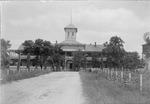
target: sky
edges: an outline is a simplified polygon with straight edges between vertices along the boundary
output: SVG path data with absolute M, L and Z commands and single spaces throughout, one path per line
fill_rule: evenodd
M 72 18 L 72 22 L 74 26 L 78 28 L 77 36 L 77 40 L 81 43 L 88 44 L 94 44 L 95 41 L 98 44 L 102 44 L 109 40 L 113 36 L 117 36 L 121 38 L 125 42 L 124 47 L 126 51 L 136 51 L 140 54 L 142 54 L 142 44 L 145 44 L 145 41 L 143 40 L 143 36 L 146 32 L 150 32 L 150 1 L 112 1 L 108 0 L 104 1 L 47 1 L 46 2 L 36 1 L 17 1 L 1 2 L 1 38 L 4 38 L 6 40 L 10 40 L 11 45 L 12 43 L 11 49 L 18 49 L 21 43 L 22 43 L 26 40 L 34 40 L 39 38 L 41 39 L 50 41 L 51 43 L 55 43 L 56 41 L 61 42 L 65 39 L 65 35 L 64 28 L 71 23 L 71 16 Z

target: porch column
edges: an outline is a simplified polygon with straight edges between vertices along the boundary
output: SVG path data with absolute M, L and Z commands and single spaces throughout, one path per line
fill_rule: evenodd
M 17 71 L 21 72 L 20 71 L 20 67 L 21 55 L 21 51 L 19 49 L 19 55 L 18 60 Z
M 66 71 L 66 51 L 65 54 L 65 66 L 64 70 Z

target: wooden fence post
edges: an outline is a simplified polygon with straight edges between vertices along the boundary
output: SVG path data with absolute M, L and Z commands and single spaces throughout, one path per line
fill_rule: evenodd
M 109 68 L 108 70 L 108 80 L 109 78 Z
M 118 75 L 118 73 L 116 69 L 116 78 Z
M 131 82 L 131 72 L 129 72 L 129 82 Z
M 123 71 L 121 71 L 121 83 L 123 80 Z
M 142 74 L 140 74 L 140 91 L 142 91 Z
M 111 69 L 111 77 L 112 79 L 113 72 Z

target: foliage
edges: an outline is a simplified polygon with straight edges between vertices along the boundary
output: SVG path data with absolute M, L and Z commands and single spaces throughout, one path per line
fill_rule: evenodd
M 7 67 L 9 67 L 10 61 L 9 50 L 8 50 L 11 46 L 10 41 L 8 40 L 6 41 L 5 39 L 1 39 L 1 65 L 5 67 L 9 66 Z
M 52 54 L 51 50 L 52 52 L 52 47 L 50 42 L 49 41 L 45 41 L 42 39 L 36 39 L 34 43 L 32 40 L 26 40 L 23 44 L 24 48 L 23 53 L 28 55 L 27 60 L 28 61 L 27 68 L 30 69 L 29 67 L 30 63 L 30 54 L 35 55 L 36 55 L 36 56 L 33 62 L 36 67 L 39 65 L 41 66 L 41 70 L 43 65 L 46 67 L 44 68 L 46 68 L 48 60 L 48 57 Z
M 105 46 L 104 53 L 106 54 L 107 62 L 109 67 L 116 67 L 114 68 L 118 67 L 122 67 L 123 59 L 125 51 L 123 47 L 123 44 L 124 42 L 120 37 L 114 36 L 112 38 L 111 36 L 109 43 L 108 42 L 104 43 L 104 48 Z
M 27 67 L 29 71 L 30 69 L 30 54 L 33 53 L 33 49 L 34 43 L 32 40 L 25 40 L 23 44 L 24 48 L 23 53 L 26 54 L 27 54 Z
M 50 41 L 44 41 L 43 44 L 43 50 L 42 54 L 43 60 L 42 60 L 45 67 L 45 69 L 46 69 L 48 61 L 48 59 L 52 54 L 52 47 Z
M 36 65 L 36 69 L 39 64 L 42 70 L 43 64 L 46 70 L 46 68 L 48 63 L 52 64 L 53 69 L 55 65 L 56 66 L 58 70 L 60 66 L 64 60 L 63 52 L 60 46 L 57 45 L 57 44 L 54 46 L 51 45 L 50 41 L 48 41 L 41 39 L 36 39 L 34 43 L 32 40 L 27 40 L 23 43 L 24 47 L 24 51 L 23 52 L 24 54 L 28 54 L 29 55 L 28 60 L 28 65 L 27 65 L 29 69 L 30 58 L 30 54 L 35 55 L 36 55 L 36 56 L 33 62 L 34 62 L 34 65 Z
M 62 51 L 61 46 L 59 46 L 56 44 L 57 45 L 53 46 L 52 54 L 52 58 L 50 59 L 52 59 L 53 67 L 56 66 L 56 70 L 54 71 L 60 70 L 60 67 L 62 63 L 62 61 L 64 61 L 63 49 Z
M 23 53 L 26 54 L 33 52 L 33 50 L 34 42 L 31 40 L 25 40 L 23 44 L 24 48 L 24 49 Z
M 36 63 L 35 64 L 37 68 L 37 65 L 41 64 L 40 65 L 42 70 L 43 61 L 42 63 L 42 59 L 43 47 L 43 41 L 44 43 L 43 39 L 36 39 L 34 43 L 34 53 L 36 56 Z
M 78 71 L 79 70 L 82 65 L 83 68 L 82 64 L 80 64 L 84 61 L 85 61 L 86 54 L 84 53 L 80 50 L 78 50 L 78 51 L 74 53 L 73 57 L 74 69 L 76 71 Z
M 100 62 L 98 58 L 101 56 L 97 53 L 92 53 L 92 67 L 95 68 L 100 67 Z
M 137 52 L 126 52 L 124 57 L 123 60 L 124 58 L 123 65 L 125 69 L 133 70 L 137 68 L 139 68 L 143 66 L 142 64 L 142 60 L 140 60 L 140 57 Z

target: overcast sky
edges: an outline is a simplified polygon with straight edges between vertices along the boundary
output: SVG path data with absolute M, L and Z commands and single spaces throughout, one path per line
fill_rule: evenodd
M 50 41 L 51 43 L 55 43 L 55 41 L 62 42 L 65 38 L 64 27 L 70 24 L 71 12 L 72 11 L 72 24 L 78 28 L 77 39 L 80 42 L 86 44 L 97 42 L 97 44 L 102 44 L 107 41 L 113 36 L 118 36 L 122 38 L 125 42 L 124 47 L 126 51 L 137 51 L 140 55 L 142 52 L 142 47 L 141 45 L 145 43 L 143 39 L 143 35 L 150 30 L 150 2 L 148 1 L 90 1 L 75 1 L 67 2 L 69 1 L 50 2 L 30 1 L 22 2 L 16 1 L 17 2 L 1 2 L 2 24 L 2 38 L 7 39 L 5 40 L 10 40 L 12 45 L 11 49 L 17 49 L 20 45 L 22 43 L 26 40 L 34 40 L 39 38 Z

